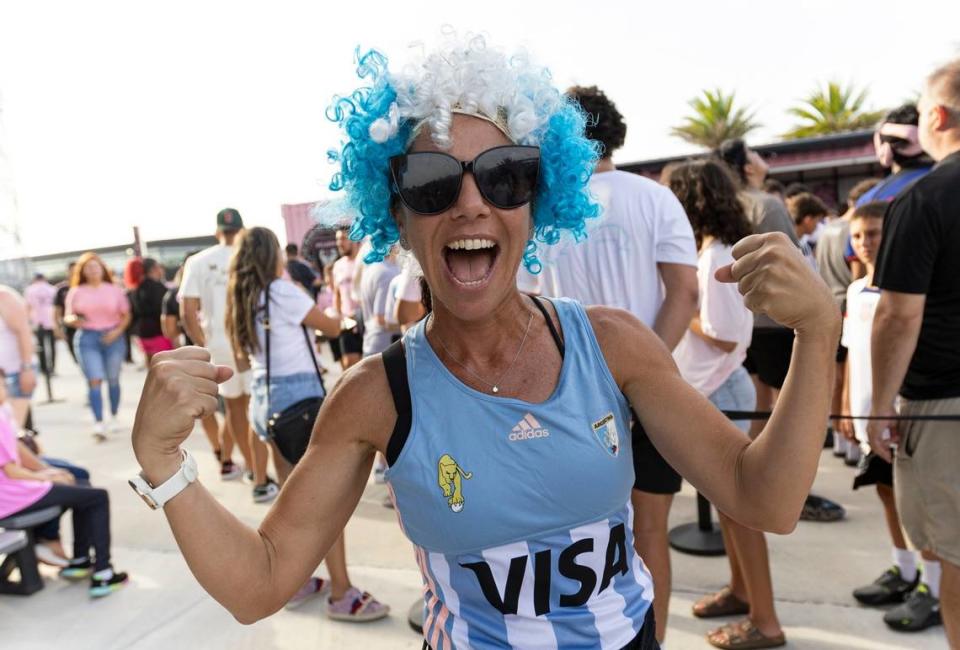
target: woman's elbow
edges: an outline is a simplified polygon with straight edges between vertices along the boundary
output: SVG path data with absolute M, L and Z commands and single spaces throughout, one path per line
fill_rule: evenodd
M 279 610 L 280 607 L 272 608 L 265 606 L 265 602 L 251 602 L 253 603 L 230 606 L 226 607 L 236 621 L 243 625 L 251 625 L 267 618 Z
M 799 519 L 802 506 L 797 508 L 789 507 L 784 507 L 783 503 L 772 505 L 764 518 L 762 528 L 765 532 L 782 535 L 789 535 L 795 530 Z
M 746 527 L 765 533 L 784 535 L 791 534 L 796 528 L 800 513 L 799 509 L 787 509 L 781 504 L 771 504 L 756 512 L 747 513 L 737 522 Z

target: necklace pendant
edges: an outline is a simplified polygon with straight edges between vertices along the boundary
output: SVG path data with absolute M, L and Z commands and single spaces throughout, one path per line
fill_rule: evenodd
M 499 392 L 499 388 L 497 386 L 493 386 L 492 388 L 492 392 L 495 393 L 495 394 Z

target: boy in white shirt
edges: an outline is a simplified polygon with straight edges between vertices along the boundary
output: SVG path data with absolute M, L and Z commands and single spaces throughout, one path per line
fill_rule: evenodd
M 867 270 L 866 276 L 851 283 L 848 289 L 842 339 L 842 344 L 848 349 L 847 371 L 843 400 L 843 415 L 867 415 L 871 413 L 872 395 L 871 337 L 874 315 L 881 291 L 873 285 L 875 262 L 882 238 L 884 216 L 888 204 L 877 200 L 857 207 L 850 220 L 850 236 L 855 254 Z M 919 584 L 933 582 L 936 590 L 940 568 L 935 556 L 923 557 L 922 581 L 914 552 L 908 548 L 895 502 L 892 465 L 871 452 L 861 462 L 859 472 L 854 481 L 853 488 L 874 484 L 884 508 L 885 517 L 893 546 L 894 564 L 871 584 L 854 590 L 853 596 L 864 605 L 883 605 L 903 602 Z M 840 431 L 853 444 L 859 444 L 864 451 L 869 451 L 866 420 L 840 420 Z M 884 616 L 898 617 L 896 607 Z

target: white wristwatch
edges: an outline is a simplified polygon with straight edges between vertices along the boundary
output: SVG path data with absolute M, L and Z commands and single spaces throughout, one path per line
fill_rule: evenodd
M 196 480 L 198 476 L 198 471 L 196 461 L 187 450 L 182 449 L 183 458 L 180 468 L 173 476 L 157 487 L 151 486 L 144 477 L 142 472 L 127 482 L 131 487 L 152 510 L 161 509 L 170 500 Z

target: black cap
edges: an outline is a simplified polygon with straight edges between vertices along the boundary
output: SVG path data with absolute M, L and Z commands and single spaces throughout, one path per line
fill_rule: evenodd
M 217 229 L 220 231 L 236 231 L 243 228 L 243 222 L 240 214 L 236 209 L 230 208 L 225 208 L 217 213 Z

